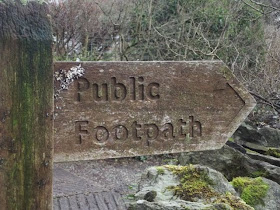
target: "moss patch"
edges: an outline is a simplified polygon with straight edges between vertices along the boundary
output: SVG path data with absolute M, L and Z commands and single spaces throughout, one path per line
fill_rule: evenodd
M 220 70 L 220 71 L 223 75 L 226 80 L 229 80 L 233 78 L 233 75 L 230 69 L 225 66 L 223 66 Z
M 164 168 L 160 166 L 155 169 L 157 169 L 157 173 L 160 175 L 163 175 L 164 173 Z
M 258 170 L 256 171 L 255 171 L 249 176 L 253 178 L 262 177 L 268 177 L 269 174 L 268 171 L 264 170 Z
M 251 150 L 247 148 L 245 148 L 245 149 L 247 153 L 259 154 L 259 153 L 253 150 Z
M 261 177 L 256 178 L 242 177 L 236 177 L 231 182 L 234 188 L 240 193 L 241 197 L 248 205 L 255 206 L 259 204 L 265 205 L 264 204 L 263 199 L 266 195 L 269 188 L 268 184 L 267 184 L 263 181 Z
M 243 200 L 235 196 L 230 193 L 226 193 L 225 195 L 222 195 L 215 200 L 214 203 L 219 204 L 221 203 L 226 204 L 232 208 L 234 210 L 253 210 L 253 208 L 252 207 L 247 205 Z
M 223 194 L 215 191 L 213 187 L 214 183 L 209 177 L 207 173 L 203 168 L 195 167 L 191 165 L 187 166 L 171 166 L 169 165 L 164 167 L 180 178 L 180 184 L 176 186 L 171 186 L 167 189 L 174 191 L 174 194 L 184 200 L 189 201 L 197 201 L 197 199 L 203 199 L 205 203 L 212 204 L 227 204 L 224 206 L 230 206 L 231 209 L 236 210 L 253 210 L 253 208 L 245 203 L 242 199 L 233 195 L 230 193 L 225 193 Z
M 234 142 L 234 140 L 231 136 L 228 140 L 228 141 L 233 142 Z
M 181 199 L 190 201 L 194 201 L 198 198 L 202 198 L 207 200 L 218 195 L 219 194 L 215 192 L 211 186 L 213 183 L 212 181 L 205 172 L 204 170 L 200 170 L 199 168 L 196 168 L 191 165 L 187 166 L 165 166 L 168 170 L 177 175 L 180 179 L 180 184 L 176 186 L 171 186 L 167 189 L 174 191 L 174 195 L 179 196 Z
M 275 148 L 269 148 L 267 152 L 266 151 L 266 155 L 268 155 L 278 158 L 280 158 L 280 150 Z

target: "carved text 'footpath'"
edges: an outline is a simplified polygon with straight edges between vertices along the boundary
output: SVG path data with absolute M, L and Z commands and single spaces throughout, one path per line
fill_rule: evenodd
M 160 140 L 166 140 L 183 139 L 188 140 L 192 137 L 202 135 L 202 127 L 200 121 L 194 121 L 194 117 L 190 116 L 188 122 L 181 119 L 174 123 L 170 122 L 163 125 L 158 125 L 153 123 L 147 124 L 142 124 L 135 121 L 129 126 L 125 125 L 116 125 L 111 127 L 101 126 L 97 126 L 91 127 L 89 121 L 75 121 L 75 129 L 78 139 L 77 143 L 82 144 L 83 142 L 83 136 L 87 135 L 91 136 L 93 141 L 98 142 L 106 143 L 108 141 L 116 141 L 120 140 L 123 141 L 127 140 L 134 141 L 145 141 L 147 146 L 150 146 L 150 142 L 157 139 Z M 174 129 L 174 125 L 176 126 Z

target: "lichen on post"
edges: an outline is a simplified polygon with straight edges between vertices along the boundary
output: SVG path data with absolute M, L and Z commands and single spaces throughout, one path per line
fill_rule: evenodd
M 47 4 L 32 1 L 23 2 L 19 0 L 0 0 L 0 190 L 0 209 L 52 209 L 52 155 L 53 145 L 52 141 L 53 123 L 52 115 L 53 111 L 52 43 L 51 25 L 48 16 Z

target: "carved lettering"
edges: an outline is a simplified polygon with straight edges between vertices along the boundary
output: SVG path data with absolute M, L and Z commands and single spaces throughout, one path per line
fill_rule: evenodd
M 102 84 L 101 87 L 97 84 L 93 84 L 93 100 L 96 101 L 108 101 L 108 85 L 106 84 Z
M 83 135 L 87 135 L 88 133 L 87 127 L 89 122 L 87 121 L 76 121 L 75 124 L 75 130 L 78 135 L 78 143 L 81 144 L 82 144 L 83 136 Z
M 127 94 L 127 90 L 125 85 L 121 83 L 118 83 L 115 77 L 112 77 L 112 84 L 111 88 L 112 86 L 111 92 L 112 96 L 112 100 L 121 101 L 125 99 Z
M 118 81 L 116 77 L 111 77 L 110 81 L 101 83 L 102 84 L 95 82 L 91 83 L 90 81 L 85 78 L 79 78 L 77 81 L 77 98 L 76 96 L 78 102 L 88 101 L 101 102 L 109 102 L 129 100 L 139 101 L 150 100 L 156 100 L 160 99 L 160 84 L 155 82 L 146 83 L 144 77 L 140 76 L 141 77 L 129 77 L 129 82 Z M 87 95 L 83 95 L 87 93 Z
M 185 132 L 185 126 L 188 124 L 184 121 L 182 120 L 184 119 L 180 119 L 178 122 L 179 130 L 178 138 L 186 138 L 187 134 Z
M 189 119 L 189 129 L 190 137 L 194 137 L 195 136 L 195 132 L 197 135 L 198 136 L 202 136 L 202 127 L 200 122 L 198 121 L 194 121 L 194 117 L 192 116 L 190 116 Z M 195 131 L 194 127 L 195 129 L 196 127 L 196 132 Z
M 96 140 L 100 142 L 104 142 L 108 140 L 109 136 L 109 132 L 106 127 L 102 126 L 97 126 L 94 130 L 94 135 Z
M 135 77 L 130 77 L 131 84 L 130 82 L 131 87 L 130 92 L 131 90 L 131 100 L 136 100 L 136 84 Z
M 83 78 L 79 78 L 77 81 L 77 101 L 81 102 L 79 101 L 81 101 L 82 93 L 89 89 L 90 87 L 90 83 L 87 79 L 82 77 Z
M 132 128 L 132 135 L 133 139 L 137 140 L 141 140 L 141 136 L 139 136 L 139 132 L 142 126 L 140 125 L 142 124 L 138 124 L 136 120 L 134 123 L 133 121 Z
M 168 123 L 164 124 L 163 128 L 162 135 L 164 139 L 173 139 L 175 138 L 174 131 L 174 127 L 171 123 Z
M 145 128 L 145 132 L 147 140 L 147 146 L 151 145 L 150 144 L 150 141 L 153 140 L 154 140 L 158 137 L 159 133 L 159 129 L 157 125 L 155 124 L 145 124 L 144 127 Z
M 121 125 L 118 125 L 114 127 L 113 131 L 113 135 L 115 140 L 126 140 L 128 137 L 128 130 L 125 126 Z
M 159 89 L 160 85 L 158 83 L 152 82 L 154 83 L 150 83 L 147 88 L 147 95 L 149 99 L 154 100 L 159 99 L 160 97 L 159 93 Z
M 140 123 L 135 121 L 129 126 L 123 125 L 119 125 L 111 126 L 107 127 L 106 125 L 100 126 L 94 126 L 93 131 L 93 140 L 99 142 L 105 143 L 108 142 L 115 143 L 124 141 L 132 139 L 133 140 L 139 142 L 143 141 L 149 147 L 153 141 L 161 140 L 165 141 L 170 140 L 178 140 L 176 141 L 186 140 L 187 136 L 191 138 L 196 137 L 202 137 L 202 125 L 200 121 L 194 120 L 194 116 L 189 116 L 189 120 L 180 119 L 176 121 L 166 123 L 162 125 L 159 125 L 155 123 Z M 88 132 L 92 129 L 88 128 L 89 122 L 87 121 L 75 121 L 75 131 L 79 138 L 79 144 L 82 144 L 83 136 L 92 134 Z
M 138 84 L 139 92 L 139 100 L 144 100 L 145 99 L 144 92 L 144 84 L 141 84 L 144 82 L 144 78 L 143 77 L 139 77 L 138 79 L 139 85 Z

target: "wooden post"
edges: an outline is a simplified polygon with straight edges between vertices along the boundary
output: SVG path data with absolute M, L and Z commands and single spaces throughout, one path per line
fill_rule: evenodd
M 0 209 L 19 210 L 19 209 L 34 210 L 41 210 L 52 209 L 52 159 L 53 141 L 52 143 L 53 121 L 52 117 L 53 109 L 53 83 L 52 60 L 52 38 L 50 22 L 48 16 L 48 10 L 46 4 L 33 1 L 24 4 L 19 0 L 0 0 Z

